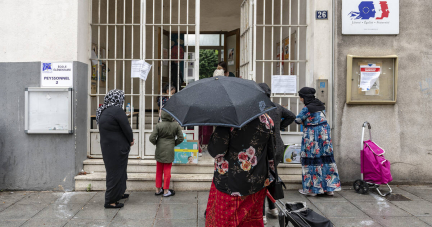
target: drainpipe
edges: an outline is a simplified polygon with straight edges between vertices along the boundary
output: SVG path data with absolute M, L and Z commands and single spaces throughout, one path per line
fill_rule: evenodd
M 335 107 L 335 82 L 334 74 L 335 76 L 335 33 L 336 17 L 335 4 L 335 0 L 332 0 L 332 73 L 331 77 L 332 83 L 332 116 L 331 127 L 333 130 L 335 123 L 335 114 L 336 116 Z

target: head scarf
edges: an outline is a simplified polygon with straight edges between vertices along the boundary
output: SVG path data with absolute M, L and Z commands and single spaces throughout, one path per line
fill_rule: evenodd
M 213 77 L 220 76 L 225 76 L 225 74 L 223 70 L 224 69 L 216 69 L 213 74 Z
M 98 125 L 99 123 L 100 117 L 103 111 L 108 108 L 113 106 L 117 106 L 121 108 L 123 108 L 124 100 L 124 92 L 121 90 L 117 90 L 116 89 L 109 91 L 106 95 L 104 99 L 104 104 L 97 109 L 96 116 L 96 121 Z
M 318 99 L 315 98 L 316 89 L 308 87 L 303 87 L 299 92 L 299 96 L 304 99 L 304 103 L 307 108 L 308 108 L 309 112 L 313 113 L 316 112 L 325 110 L 325 108 L 324 103 L 323 103 Z
M 260 88 L 264 91 L 269 98 L 270 98 L 271 94 L 271 90 L 267 84 L 265 83 L 262 83 L 258 84 Z

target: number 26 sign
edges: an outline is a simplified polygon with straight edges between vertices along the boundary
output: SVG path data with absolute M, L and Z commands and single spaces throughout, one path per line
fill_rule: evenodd
M 328 18 L 328 11 L 326 10 L 317 10 L 316 13 L 316 19 L 319 20 L 327 20 Z

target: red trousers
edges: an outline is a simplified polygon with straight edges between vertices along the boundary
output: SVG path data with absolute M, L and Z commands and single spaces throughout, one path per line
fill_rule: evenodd
M 169 187 L 171 176 L 171 171 L 172 163 L 163 163 L 157 162 L 156 177 L 156 186 L 157 188 L 161 188 L 162 186 L 162 176 L 163 174 L 164 182 L 163 189 L 169 189 Z

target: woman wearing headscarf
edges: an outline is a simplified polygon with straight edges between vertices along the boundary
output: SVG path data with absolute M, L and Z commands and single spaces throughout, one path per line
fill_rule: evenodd
M 233 77 L 235 77 L 234 73 L 228 71 L 227 63 L 224 61 L 222 61 L 218 63 L 218 69 L 220 65 L 220 68 L 221 66 L 224 72 L 224 76 Z
M 214 70 L 213 77 L 220 76 L 225 76 L 225 74 L 223 68 L 220 66 L 219 65 L 215 71 Z
M 242 128 L 238 129 L 223 127 L 217 127 L 211 138 L 208 146 L 208 150 L 211 156 L 215 158 L 215 165 L 214 176 L 210 191 L 206 212 L 206 226 L 210 227 L 241 226 L 263 226 L 263 219 L 262 210 L 264 199 L 266 195 L 266 188 L 273 180 L 269 173 L 269 168 L 274 168 L 274 155 L 273 144 L 271 141 L 271 135 L 274 125 L 272 119 L 265 113 Z
M 276 141 L 275 158 L 275 164 L 276 168 L 279 163 L 283 162 L 284 148 L 284 143 L 280 134 L 281 129 L 285 129 L 287 127 L 292 123 L 293 123 L 296 117 L 291 111 L 285 108 L 277 103 L 274 103 L 277 109 L 271 110 L 268 114 L 272 120 L 273 119 L 275 130 L 274 128 L 274 133 Z M 279 212 L 275 205 L 271 200 L 267 198 L 269 206 L 269 213 L 277 218 Z M 271 90 L 266 83 L 260 83 L 259 85 L 270 99 L 271 94 Z M 266 225 L 265 207 L 265 203 L 264 201 L 263 216 L 263 220 Z
M 106 171 L 106 179 L 105 208 L 120 208 L 125 205 L 117 202 L 121 199 L 129 198 L 129 194 L 124 194 L 126 190 L 128 156 L 130 151 L 130 147 L 134 144 L 133 134 L 127 117 L 123 109 L 124 97 L 124 92 L 120 90 L 110 90 L 104 99 L 104 104 L 97 109 L 96 120 L 99 126 L 101 148 Z
M 314 88 L 304 87 L 299 92 L 300 99 L 305 105 L 305 106 L 296 118 L 295 123 L 303 125 L 303 133 L 301 150 L 302 178 L 302 184 L 303 188 L 298 191 L 303 195 L 315 196 L 318 194 L 334 195 L 334 191 L 341 191 L 340 180 L 336 164 L 334 159 L 332 142 L 330 134 L 331 128 L 327 122 L 324 103 L 314 97 L 316 92 Z

